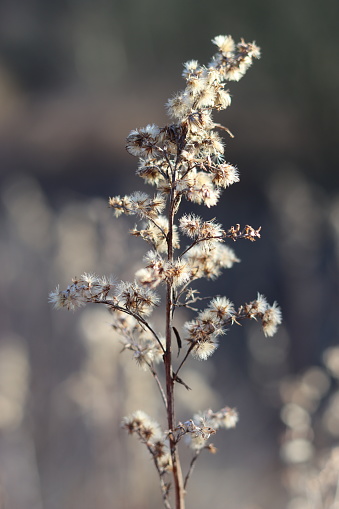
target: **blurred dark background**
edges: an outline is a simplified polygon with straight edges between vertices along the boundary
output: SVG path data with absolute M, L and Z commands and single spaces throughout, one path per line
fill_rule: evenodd
M 1 275 L 0 400 L 0 508 L 11 509 L 116 509 L 159 508 L 160 498 L 152 465 L 142 446 L 120 432 L 120 419 L 126 413 L 141 408 L 157 414 L 156 392 L 146 373 L 136 374 L 134 364 L 119 354 L 120 345 L 109 329 L 109 316 L 95 308 L 76 314 L 53 311 L 47 302 L 48 292 L 85 271 L 131 279 L 147 247 L 126 234 L 134 222 L 124 218 L 114 219 L 107 207 L 108 195 L 127 194 L 144 186 L 134 175 L 137 161 L 124 151 L 125 138 L 131 129 L 151 123 L 166 125 L 165 101 L 185 85 L 181 77 L 182 63 L 193 58 L 206 64 L 216 49 L 210 41 L 215 35 L 230 34 L 236 39 L 255 40 L 262 50 L 262 57 L 239 83 L 230 83 L 232 106 L 217 117 L 236 137 L 227 140 L 226 159 L 240 169 L 241 182 L 224 192 L 223 198 L 215 210 L 194 209 L 208 219 L 216 216 L 225 228 L 238 223 L 262 227 L 262 239 L 255 243 L 239 242 L 233 246 L 243 262 L 201 291 L 229 296 L 237 305 L 255 298 L 257 290 L 282 306 L 284 321 L 278 336 L 267 341 L 252 323 L 231 331 L 212 360 L 188 365 L 185 377 L 194 392 L 180 395 L 179 418 L 184 421 L 200 408 L 230 405 L 240 409 L 239 427 L 215 438 L 221 454 L 203 459 L 197 467 L 187 502 L 201 509 L 213 503 L 216 508 L 243 509 L 300 509 L 282 481 L 283 462 L 278 448 L 285 425 L 280 421 L 281 382 L 314 366 L 321 366 L 324 351 L 338 342 L 339 179 L 338 167 L 339 53 L 338 2 L 309 0 L 178 1 L 146 0 L 2 0 L 0 4 L 0 162 L 1 206 L 0 257 Z M 323 432 L 329 443 L 339 438 L 332 429 Z M 314 452 L 318 444 L 312 434 Z

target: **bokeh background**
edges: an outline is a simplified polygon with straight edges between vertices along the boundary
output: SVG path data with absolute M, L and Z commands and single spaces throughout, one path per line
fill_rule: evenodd
M 245 0 L 241 2 L 188 0 L 2 0 L 0 4 L 0 265 L 1 269 L 0 402 L 0 509 L 152 509 L 162 506 L 153 466 L 143 446 L 119 429 L 122 416 L 141 407 L 157 418 L 160 410 L 156 390 L 147 373 L 138 370 L 113 334 L 105 310 L 89 308 L 75 314 L 52 310 L 46 299 L 58 283 L 63 288 L 84 271 L 131 279 L 148 247 L 126 234 L 133 223 L 124 218 L 115 219 L 107 206 L 108 195 L 127 194 L 144 186 L 134 175 L 137 161 L 124 151 L 125 138 L 131 129 L 153 123 L 164 126 L 168 121 L 164 107 L 166 100 L 183 87 L 182 63 L 192 58 L 206 64 L 215 50 L 210 40 L 218 34 L 232 34 L 235 39 L 255 40 L 262 49 L 262 57 L 239 83 L 231 83 L 232 106 L 218 119 L 236 135 L 227 141 L 226 159 L 240 168 L 241 182 L 224 192 L 223 199 L 215 209 L 198 211 L 207 219 L 216 216 L 226 228 L 236 223 L 262 226 L 262 239 L 255 243 L 239 242 L 233 246 L 243 262 L 201 291 L 229 296 L 237 305 L 255 298 L 257 290 L 282 306 L 284 323 L 275 339 L 265 339 L 254 323 L 232 328 L 212 360 L 189 363 L 183 375 L 193 392 L 178 387 L 178 419 L 185 420 L 198 410 L 235 405 L 241 415 L 238 428 L 215 436 L 218 455 L 201 457 L 191 482 L 187 506 L 235 509 L 300 509 L 337 507 L 334 489 L 339 471 L 336 443 L 339 437 L 338 355 L 339 163 L 338 151 L 339 69 L 337 64 L 339 3 L 335 0 Z M 161 327 L 161 313 L 153 319 Z

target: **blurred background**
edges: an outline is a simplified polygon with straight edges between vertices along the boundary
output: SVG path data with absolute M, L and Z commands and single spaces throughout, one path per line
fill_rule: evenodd
M 187 495 L 187 507 L 241 509 L 304 509 L 337 508 L 339 415 L 338 292 L 339 232 L 338 114 L 339 108 L 338 27 L 339 3 L 335 0 L 245 0 L 241 1 L 161 0 L 2 0 L 0 4 L 0 265 L 1 269 L 0 396 L 0 509 L 154 509 L 162 506 L 154 468 L 143 446 L 120 430 L 121 417 L 140 408 L 161 421 L 157 391 L 147 373 L 138 370 L 111 330 L 105 309 L 87 308 L 76 314 L 53 310 L 46 300 L 58 283 L 63 288 L 84 271 L 132 279 L 148 246 L 126 234 L 135 223 L 123 217 L 116 220 L 107 206 L 107 196 L 129 193 L 144 187 L 134 174 L 138 160 L 125 153 L 125 138 L 130 130 L 150 123 L 167 124 L 164 102 L 185 85 L 181 78 L 182 63 L 193 58 L 207 64 L 216 48 L 209 41 L 218 34 L 230 34 L 236 39 L 255 40 L 262 50 L 262 57 L 239 83 L 231 83 L 232 106 L 217 117 L 236 137 L 227 140 L 226 159 L 240 169 L 241 182 L 224 192 L 223 198 L 215 210 L 195 209 L 207 219 L 215 217 L 227 228 L 236 223 L 262 226 L 262 239 L 255 243 L 239 242 L 232 246 L 243 262 L 211 284 L 199 288 L 208 295 L 225 294 L 238 305 L 256 298 L 257 290 L 282 306 L 284 321 L 277 336 L 266 340 L 254 323 L 232 328 L 211 360 L 189 363 L 182 375 L 193 391 L 178 387 L 178 419 L 185 421 L 200 409 L 236 406 L 241 418 L 236 429 L 216 434 L 217 455 L 200 458 Z M 161 313 L 153 321 L 161 329 Z

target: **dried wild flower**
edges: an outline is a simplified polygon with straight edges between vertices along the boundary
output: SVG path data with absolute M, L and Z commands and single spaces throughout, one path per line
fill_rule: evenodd
M 151 247 L 144 258 L 144 266 L 137 271 L 133 282 L 101 278 L 93 274 L 84 274 L 63 291 L 58 288 L 50 294 L 50 302 L 57 308 L 75 309 L 89 303 L 104 304 L 111 313 L 113 330 L 119 333 L 124 351 L 129 351 L 139 366 L 151 373 L 159 389 L 167 420 L 165 429 L 140 410 L 124 418 L 121 426 L 131 434 L 135 434 L 148 449 L 158 474 L 164 506 L 170 509 L 172 490 L 176 509 L 184 509 L 187 485 L 197 458 L 204 449 L 215 454 L 216 448 L 206 441 L 221 428 L 233 428 L 238 420 L 237 410 L 227 407 L 215 412 L 207 410 L 182 423 L 176 423 L 175 410 L 175 389 L 177 384 L 190 389 L 179 373 L 190 355 L 200 361 L 208 359 L 216 350 L 229 328 L 245 319 L 254 319 L 261 322 L 265 336 L 274 335 L 281 320 L 281 311 L 275 302 L 271 307 L 262 295 L 258 294 L 256 299 L 237 308 L 227 296 L 213 297 L 205 309 L 199 310 L 199 303 L 202 299 L 193 284 L 200 278 L 214 279 L 240 261 L 233 250 L 224 242 L 228 239 L 235 241 L 242 239 L 254 241 L 260 238 L 260 229 L 247 225 L 243 228 L 238 224 L 225 230 L 214 218 L 206 220 L 193 213 L 184 214 L 176 221 L 182 200 L 205 206 L 209 209 L 217 204 L 224 190 L 239 181 L 239 170 L 224 159 L 225 146 L 222 131 L 233 137 L 231 132 L 213 120 L 213 111 L 225 110 L 232 102 L 227 82 L 238 81 L 261 53 L 255 43 L 246 43 L 242 39 L 237 45 L 231 36 L 219 35 L 212 40 L 218 49 L 206 67 L 193 60 L 185 63 L 182 75 L 186 83 L 185 88 L 167 101 L 166 108 L 173 122 L 163 127 L 152 124 L 132 130 L 127 137 L 126 150 L 138 159 L 137 175 L 157 189 L 153 196 L 137 191 L 130 195 L 110 197 L 109 204 L 117 218 L 122 214 L 136 216 L 142 223 L 133 227 L 130 233 L 145 240 Z M 165 287 L 164 327 L 163 335 L 156 331 L 148 318 L 161 301 L 154 289 Z M 180 463 L 179 443 L 182 436 L 188 439 L 193 455 L 187 474 L 183 477 Z M 181 307 L 194 311 L 196 315 L 184 324 L 177 323 L 176 310 Z M 180 249 L 180 234 L 188 239 L 188 244 Z M 164 385 L 158 374 L 159 367 L 163 368 Z M 173 354 L 174 345 L 178 348 L 178 361 Z M 173 486 L 169 481 L 169 475 L 173 480 Z

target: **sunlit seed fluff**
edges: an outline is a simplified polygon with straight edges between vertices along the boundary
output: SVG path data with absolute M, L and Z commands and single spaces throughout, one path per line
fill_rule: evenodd
M 83 291 L 75 285 L 70 285 L 66 291 L 60 291 L 58 286 L 54 292 L 50 292 L 49 297 L 49 302 L 53 304 L 55 309 L 65 308 L 72 311 L 85 305 L 88 300 L 84 295 Z
M 185 78 L 190 75 L 195 74 L 201 69 L 197 60 L 191 60 L 184 63 L 184 69 L 182 75 Z
M 165 197 L 171 194 L 171 186 L 167 180 L 163 179 L 161 180 L 160 180 L 157 186 L 158 191 Z
M 165 216 L 160 215 L 156 218 L 155 222 L 161 229 L 165 234 L 166 236 L 167 234 L 169 229 L 168 222 L 168 218 Z M 173 225 L 173 230 L 172 232 L 173 236 L 172 240 L 173 246 L 176 249 L 180 247 L 178 229 L 177 225 Z M 167 245 L 166 238 L 164 238 L 162 233 L 162 235 L 163 241 L 165 245 L 165 247 L 164 251 L 168 250 L 167 249 Z M 161 250 L 157 249 L 159 252 L 163 252 L 162 248 Z M 154 226 L 158 231 L 159 232 L 160 230 Z M 151 224 L 148 226 L 151 227 Z
M 194 169 L 184 175 L 183 177 L 176 181 L 176 188 L 178 192 L 183 193 L 189 190 L 195 185 L 195 182 L 197 171 Z
M 194 421 L 201 426 L 203 426 L 208 429 L 213 429 L 214 433 L 219 429 L 220 425 L 220 423 L 218 417 L 218 412 L 214 412 L 210 409 L 200 412 L 194 415 Z
M 140 191 L 136 191 L 130 195 L 130 199 L 133 205 L 136 206 L 140 206 L 140 204 L 146 203 L 150 201 L 150 198 L 148 194 Z
M 134 213 L 132 206 L 131 200 L 129 196 L 125 196 L 121 199 L 119 195 L 115 197 L 110 197 L 109 200 L 109 206 L 114 209 L 115 216 L 118 217 L 123 213 L 129 215 Z
M 195 98 L 194 106 L 199 109 L 201 108 L 214 106 L 216 98 L 216 93 L 214 88 L 213 87 L 209 87 L 207 88 L 203 88 L 196 99 Z
M 187 80 L 187 85 L 186 89 L 189 94 L 193 96 L 194 97 L 196 101 L 197 95 L 203 93 L 203 92 L 206 86 L 206 82 L 204 78 L 201 76 L 190 76 Z M 198 102 L 195 102 L 195 105 L 198 106 Z M 199 98 L 200 100 L 200 95 Z
M 99 283 L 99 276 L 95 275 L 97 274 L 89 273 L 86 273 L 82 274 L 79 280 L 79 282 L 87 284 L 90 286 L 92 286 Z
M 192 185 L 188 184 L 188 189 L 185 194 L 187 200 L 196 203 L 201 204 L 205 204 L 208 208 L 217 204 L 220 196 L 220 191 L 215 188 L 211 180 L 210 176 L 203 172 L 198 172 L 194 178 L 194 182 Z
M 164 179 L 160 172 L 158 167 L 156 164 L 156 160 L 152 159 L 139 159 L 139 165 L 136 171 L 136 174 L 145 180 L 148 184 L 155 185 L 161 180 Z
M 126 144 L 126 149 L 130 155 L 132 155 L 136 157 L 141 157 L 139 156 L 145 155 L 145 151 L 143 146 L 141 144 L 137 144 L 137 143 L 133 141 L 132 143 L 131 141 Z
M 224 91 L 226 90 L 219 89 L 216 93 L 215 98 L 215 107 L 220 110 L 221 110 L 225 109 L 231 105 L 231 96 L 228 91 Z
M 126 148 L 128 152 L 132 155 L 137 156 L 148 155 L 157 153 L 157 141 L 160 130 L 158 126 L 151 124 L 153 125 L 148 125 L 144 128 L 136 129 L 131 131 L 127 138 L 126 143 Z
M 196 173 L 194 180 L 194 185 L 199 191 L 199 188 L 204 188 L 202 187 L 209 188 L 207 187 L 213 188 L 213 184 L 210 175 L 204 172 L 200 171 Z
M 181 119 L 190 112 L 192 104 L 188 94 L 182 92 L 177 94 L 172 98 L 167 101 L 166 105 L 169 115 L 177 119 Z
M 213 128 L 214 124 L 209 111 L 205 110 L 199 111 L 194 111 L 189 114 L 186 119 L 186 122 L 188 129 L 192 135 L 197 134 L 201 134 L 201 129 L 209 129 Z
M 252 308 L 257 314 L 261 314 L 265 313 L 266 309 L 267 309 L 268 305 L 267 301 L 265 297 L 259 293 L 257 295 L 257 299 L 250 304 L 252 304 Z
M 179 227 L 182 232 L 186 235 L 191 238 L 197 237 L 199 235 L 202 222 L 202 219 L 194 214 L 188 214 L 179 219 Z
M 234 313 L 235 312 L 234 308 L 234 304 L 228 299 L 225 297 L 215 297 L 209 304 L 208 308 L 210 309 L 211 313 L 216 315 L 215 316 L 220 320 L 226 320 L 231 317 Z
M 143 411 L 139 410 L 138 410 L 133 413 L 129 415 L 124 417 L 121 424 L 123 428 L 128 429 L 126 430 L 131 430 L 131 432 L 135 431 L 146 425 L 149 425 L 152 421 L 150 417 Z
M 220 77 L 220 81 L 225 81 L 225 71 L 224 60 L 224 56 L 219 50 L 217 53 L 213 55 L 211 60 L 208 66 L 209 69 L 213 69 L 220 73 L 221 79 Z
M 233 250 L 227 246 L 219 244 L 213 245 L 211 250 L 207 251 L 204 246 L 198 244 L 189 250 L 184 256 L 192 270 L 193 279 L 198 279 L 204 277 L 208 279 L 214 279 L 220 275 L 222 268 L 231 268 L 233 264 L 240 261 L 236 256 Z
M 191 148 L 191 151 L 187 150 L 183 150 L 181 153 L 181 160 L 187 162 L 193 162 L 194 160 L 195 155 L 194 154 L 194 149 L 192 150 Z
M 162 472 L 163 471 L 164 472 L 172 470 L 172 461 L 170 453 L 165 451 L 159 456 L 157 456 L 158 460 L 158 464 Z
M 213 67 L 209 67 L 205 69 L 204 70 L 203 77 L 208 85 L 213 85 L 217 87 L 221 86 L 220 83 L 222 80 L 222 76 L 219 69 Z
M 183 285 L 185 283 L 190 280 L 191 276 L 191 271 L 187 263 L 184 260 L 178 259 L 174 261 L 167 263 L 165 269 L 165 274 L 166 280 L 171 282 L 174 287 L 178 287 Z
M 133 140 L 136 138 L 143 138 L 147 140 L 151 140 L 155 141 L 160 133 L 160 129 L 157 125 L 153 124 L 148 124 L 145 128 L 141 128 L 133 130 L 132 130 L 127 138 L 127 140 Z
M 152 266 L 152 267 L 159 264 L 163 267 L 165 263 L 165 259 L 155 250 L 149 250 L 144 256 L 143 258 L 145 262 L 146 262 L 148 266 Z
M 60 309 L 67 306 L 64 305 L 65 301 L 64 293 L 60 291 L 60 287 L 58 285 L 55 290 L 49 293 L 49 302 L 54 305 L 52 306 L 56 309 Z
M 158 423 L 150 418 L 144 411 L 138 410 L 132 414 L 123 418 L 122 423 L 122 427 L 127 430 L 131 433 L 136 432 L 140 435 L 143 440 L 148 441 L 154 436 L 159 434 L 160 427 Z
M 238 81 L 242 78 L 244 74 L 244 70 L 240 70 L 238 66 L 232 66 L 228 68 L 226 72 L 226 79 L 230 81 Z
M 244 75 L 248 69 L 252 64 L 252 58 L 248 56 L 241 61 L 240 61 L 239 65 L 239 69 L 242 73 Z
M 144 259 L 147 264 L 147 267 L 141 269 L 136 272 L 136 277 L 141 284 L 149 286 L 153 288 L 157 286 L 164 280 L 166 276 L 165 271 L 165 261 L 158 252 L 154 251 L 150 251 L 145 255 Z
M 197 412 L 193 417 L 194 422 L 199 426 L 203 425 L 203 424 L 214 427 L 214 422 L 212 417 L 214 414 L 211 409 L 207 409 L 209 410 L 201 411 Z
M 202 324 L 199 320 L 193 320 L 189 321 L 184 324 L 184 329 L 188 336 L 188 340 L 198 341 L 202 341 L 206 339 L 207 336 Z
M 163 352 L 158 343 L 151 337 L 144 337 L 140 333 L 138 338 L 130 340 L 129 343 L 124 347 L 133 352 L 133 358 L 142 369 L 147 370 L 151 364 L 161 362 Z M 136 331 L 132 331 L 132 335 L 136 336 Z
M 151 218 L 155 217 L 164 210 L 166 204 L 166 200 L 162 195 L 158 194 L 152 199 L 145 193 L 140 192 L 136 192 L 130 195 L 131 204 L 131 208 L 133 212 L 138 214 L 142 217 L 147 217 Z
M 207 308 L 199 312 L 198 317 L 198 321 L 201 325 L 202 330 L 205 330 L 207 335 L 214 339 L 221 335 L 225 334 L 225 330 L 223 326 L 223 322 L 216 316 L 216 314 L 211 311 L 212 310 Z
M 201 226 L 199 233 L 199 238 L 203 239 L 204 238 L 208 239 L 211 238 L 216 238 L 216 240 L 221 240 L 223 236 L 224 232 L 221 225 L 216 223 L 213 221 L 205 221 Z
M 212 39 L 212 43 L 213 43 L 218 46 L 219 50 L 226 54 L 227 53 L 229 53 L 234 52 L 235 46 L 233 38 L 230 36 L 218 35 L 220 36 L 217 36 Z
M 135 318 L 128 314 L 124 312 L 116 310 L 111 310 L 112 316 L 112 321 L 111 325 L 113 329 L 118 331 L 122 336 L 122 338 L 128 337 L 128 340 L 130 340 L 130 331 L 136 328 L 140 327 L 137 322 Z
M 167 247 L 166 236 L 168 232 L 168 219 L 164 216 L 160 215 L 153 220 L 148 222 L 145 229 L 139 230 L 135 229 L 132 231 L 133 235 L 140 236 L 148 242 L 152 244 L 155 250 L 160 253 L 167 252 Z M 173 229 L 173 248 L 179 248 L 179 237 L 178 232 L 176 224 Z
M 198 451 L 202 449 L 206 446 L 206 439 L 201 436 L 195 436 L 189 435 L 184 438 L 186 438 L 186 442 L 188 442 L 188 446 L 194 451 Z
M 159 300 L 158 296 L 148 288 L 140 286 L 137 282 L 132 283 L 128 282 L 121 282 L 117 288 L 117 297 L 120 301 L 120 305 L 133 312 L 142 315 L 149 315 L 152 311 L 153 307 L 158 304 Z
M 235 408 L 226 407 L 217 412 L 216 415 L 218 421 L 219 427 L 223 427 L 227 429 L 234 428 L 238 422 L 239 418 L 239 414 Z
M 278 326 L 282 321 L 281 311 L 279 307 L 276 302 L 274 304 L 266 309 L 262 318 L 262 323 L 263 329 L 265 336 L 271 337 L 276 333 Z
M 154 438 L 155 435 L 156 437 L 159 433 L 158 427 L 157 429 L 154 425 L 155 424 L 150 424 L 150 425 L 143 427 L 140 431 L 141 438 L 147 443 L 153 440 Z
M 255 41 L 252 41 L 254 42 L 248 44 L 249 49 L 252 57 L 258 59 L 260 58 L 261 54 L 260 48 L 256 45 Z
M 210 148 L 211 155 L 220 155 L 224 153 L 224 143 L 223 141 L 217 132 L 213 131 L 211 131 L 208 137 L 204 139 L 204 144 L 208 147 Z
M 252 64 L 252 56 L 249 52 L 248 44 L 247 46 L 245 43 L 245 47 L 240 50 L 242 52 L 233 62 L 228 64 L 226 72 L 226 79 L 233 81 L 237 81 L 246 73 L 248 69 Z M 238 49 L 241 48 L 241 45 L 238 45 Z
M 153 124 L 149 124 L 142 130 L 140 130 L 154 139 L 156 139 L 158 136 L 160 132 L 160 128 L 157 125 Z
M 140 347 L 138 348 L 134 348 L 133 350 L 134 354 L 133 357 L 139 367 L 143 369 L 145 372 L 147 369 L 149 363 L 150 365 L 151 359 L 149 355 L 149 352 L 145 351 Z
M 197 359 L 200 360 L 205 360 L 207 359 L 214 353 L 218 346 L 218 343 L 216 339 L 210 339 L 208 340 L 200 343 L 196 343 L 192 351 L 192 356 Z
M 115 283 L 113 278 L 100 277 L 95 274 L 85 273 L 78 279 L 74 280 L 74 284 L 70 288 L 76 291 L 89 301 L 93 299 L 102 299 L 107 298 Z
M 230 247 L 223 245 L 217 245 L 214 250 L 213 252 L 214 262 L 221 266 L 219 267 L 226 268 L 230 268 L 232 267 L 234 263 L 238 263 L 240 262 L 239 258 L 235 255 L 234 251 Z
M 161 275 L 154 270 L 153 269 L 145 268 L 140 268 L 135 274 L 135 276 L 140 284 L 144 286 L 147 286 L 151 288 L 156 288 L 164 279 L 163 275 Z
M 228 163 L 222 163 L 212 168 L 211 172 L 212 178 L 212 182 L 219 187 L 226 188 L 231 185 L 240 181 L 239 174 L 237 168 Z

